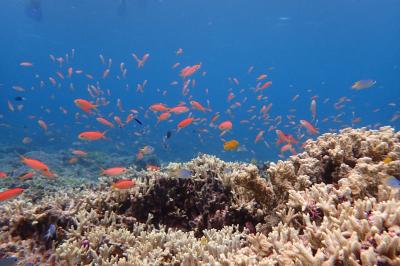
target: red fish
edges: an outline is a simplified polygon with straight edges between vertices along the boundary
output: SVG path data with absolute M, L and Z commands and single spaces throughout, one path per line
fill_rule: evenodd
M 256 91 L 258 91 L 263 90 L 267 88 L 271 85 L 272 85 L 272 82 L 270 81 L 266 81 L 268 82 L 265 82 L 262 86 L 257 88 Z
M 12 188 L 14 189 L 10 189 L 0 192 L 0 201 L 4 201 L 15 197 L 21 194 L 24 190 L 23 188 Z
M 82 99 L 78 99 L 74 100 L 74 102 L 77 106 L 85 112 L 89 113 L 91 110 L 92 109 L 96 110 L 97 106 L 86 100 Z
M 232 129 L 233 125 L 231 121 L 223 121 L 225 122 L 221 122 L 218 127 L 219 129 L 223 131 L 227 131 Z
M 134 187 L 135 183 L 135 180 L 127 179 L 123 179 L 125 180 L 120 180 L 113 184 L 112 187 L 116 189 L 129 189 L 133 187 Z
M 95 119 L 102 124 L 112 128 L 115 126 L 111 123 L 113 122 L 111 122 L 106 119 L 102 117 L 99 117 Z
M 25 173 L 19 176 L 20 181 L 21 180 L 24 180 L 29 179 L 33 177 L 35 173 L 33 172 L 29 172 Z
M 41 171 L 44 172 L 50 172 L 49 167 L 44 163 L 40 161 L 35 159 L 29 158 L 23 156 L 19 156 L 21 157 L 21 161 L 27 166 L 35 170 Z
M 158 104 L 154 104 L 150 106 L 150 110 L 154 112 L 162 111 L 163 112 L 168 111 L 169 109 L 165 104 L 159 103 Z
M 46 123 L 42 120 L 39 119 L 38 122 L 39 126 L 45 131 L 47 131 L 48 127 Z
M 87 155 L 87 152 L 80 150 L 74 150 L 73 149 L 72 154 L 79 156 L 83 156 Z
M 127 170 L 127 168 L 121 167 L 112 167 L 114 168 L 102 169 L 102 170 L 101 174 L 103 175 L 116 176 L 120 175 L 126 172 Z
M 171 115 L 169 112 L 163 112 L 165 113 L 161 113 L 158 118 L 157 124 L 162 121 L 169 119 Z
M 185 127 L 191 124 L 194 120 L 194 118 L 193 117 L 189 117 L 185 119 L 178 123 L 178 129 L 180 129 Z
M 202 63 L 191 66 L 188 66 L 181 70 L 180 75 L 181 77 L 186 78 L 192 75 L 198 70 L 201 68 L 201 64 Z
M 300 120 L 300 124 L 304 127 L 305 127 L 308 132 L 313 135 L 315 135 L 319 133 L 318 131 L 312 124 L 305 120 Z
M 178 107 L 174 107 L 169 110 L 172 113 L 176 114 L 180 114 L 185 113 L 189 111 L 189 110 L 190 109 L 185 106 L 176 106 Z
M 78 135 L 78 138 L 84 140 L 93 141 L 101 139 L 106 139 L 105 135 L 106 133 L 107 132 L 91 131 L 86 131 L 88 132 L 83 132 Z
M 190 105 L 191 103 L 192 107 L 201 111 L 204 112 L 206 111 L 206 108 L 202 106 L 199 102 L 192 100 L 191 102 L 190 100 Z

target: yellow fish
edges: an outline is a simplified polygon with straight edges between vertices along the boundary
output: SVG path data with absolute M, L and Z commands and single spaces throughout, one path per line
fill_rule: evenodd
M 224 142 L 223 146 L 224 148 L 224 150 L 231 150 L 229 151 L 236 150 L 238 148 L 239 144 L 239 142 L 238 141 L 233 139 L 233 140 L 228 141 Z
M 388 164 L 388 163 L 392 162 L 392 158 L 389 156 L 387 156 L 383 161 L 384 164 Z

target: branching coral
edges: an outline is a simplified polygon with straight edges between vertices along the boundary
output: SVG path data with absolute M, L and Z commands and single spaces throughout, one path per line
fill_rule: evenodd
M 136 187 L 122 191 L 109 189 L 114 178 L 102 178 L 99 185 L 67 189 L 63 192 L 49 194 L 41 199 L 30 200 L 36 193 L 26 193 L 22 198 L 8 202 L 0 207 L 0 251 L 20 257 L 22 262 L 43 263 L 49 265 L 287 265 L 400 265 L 400 191 L 389 186 L 385 182 L 388 176 L 400 177 L 400 134 L 387 127 L 383 127 L 378 131 L 346 129 L 337 134 L 326 134 L 313 141 L 307 141 L 304 152 L 288 159 L 269 166 L 266 180 L 254 165 L 224 162 L 213 156 L 202 155 L 187 163 L 167 165 L 166 171 L 147 172 L 130 169 L 121 178 L 135 178 Z M 50 224 L 57 225 L 57 239 L 47 245 L 43 237 Z M 176 174 L 179 169 L 185 169 L 185 176 Z

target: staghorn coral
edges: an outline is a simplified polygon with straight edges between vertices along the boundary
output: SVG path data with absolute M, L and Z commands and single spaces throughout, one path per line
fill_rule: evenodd
M 44 198 L 32 200 L 36 193 L 27 193 L 20 198 L 6 203 L 0 207 L 0 252 L 17 255 L 22 263 L 29 262 L 53 265 L 293 265 L 400 265 L 400 191 L 385 184 L 386 176 L 400 177 L 400 134 L 387 126 L 377 131 L 362 129 L 346 129 L 337 134 L 326 134 L 313 141 L 308 141 L 304 152 L 288 159 L 269 166 L 265 180 L 254 165 L 224 162 L 213 156 L 202 155 L 187 163 L 167 165 L 166 171 L 145 172 L 131 169 L 121 178 L 136 178 L 136 187 L 126 191 L 109 190 L 114 178 L 102 178 L 98 185 L 67 189 L 61 193 L 50 191 Z M 57 239 L 48 246 L 43 239 L 49 224 L 57 225 Z M 181 177 L 170 173 L 177 169 L 189 169 L 192 177 Z M 388 155 L 392 160 L 388 163 L 382 162 Z

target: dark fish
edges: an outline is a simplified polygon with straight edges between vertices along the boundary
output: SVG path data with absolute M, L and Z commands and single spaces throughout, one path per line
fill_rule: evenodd
M 14 100 L 17 101 L 22 101 L 26 100 L 26 98 L 21 96 L 18 96 L 14 97 Z
M 135 118 L 134 119 L 138 124 L 143 125 L 143 123 L 139 120 Z
M 6 257 L 8 258 L 4 258 L 0 259 L 0 266 L 11 266 L 16 265 L 18 260 L 17 257 Z
M 172 136 L 172 132 L 170 131 L 169 130 L 166 134 L 166 138 L 168 139 Z
M 27 16 L 38 22 L 42 20 L 42 15 L 41 0 L 29 0 L 26 6 L 25 11 Z

